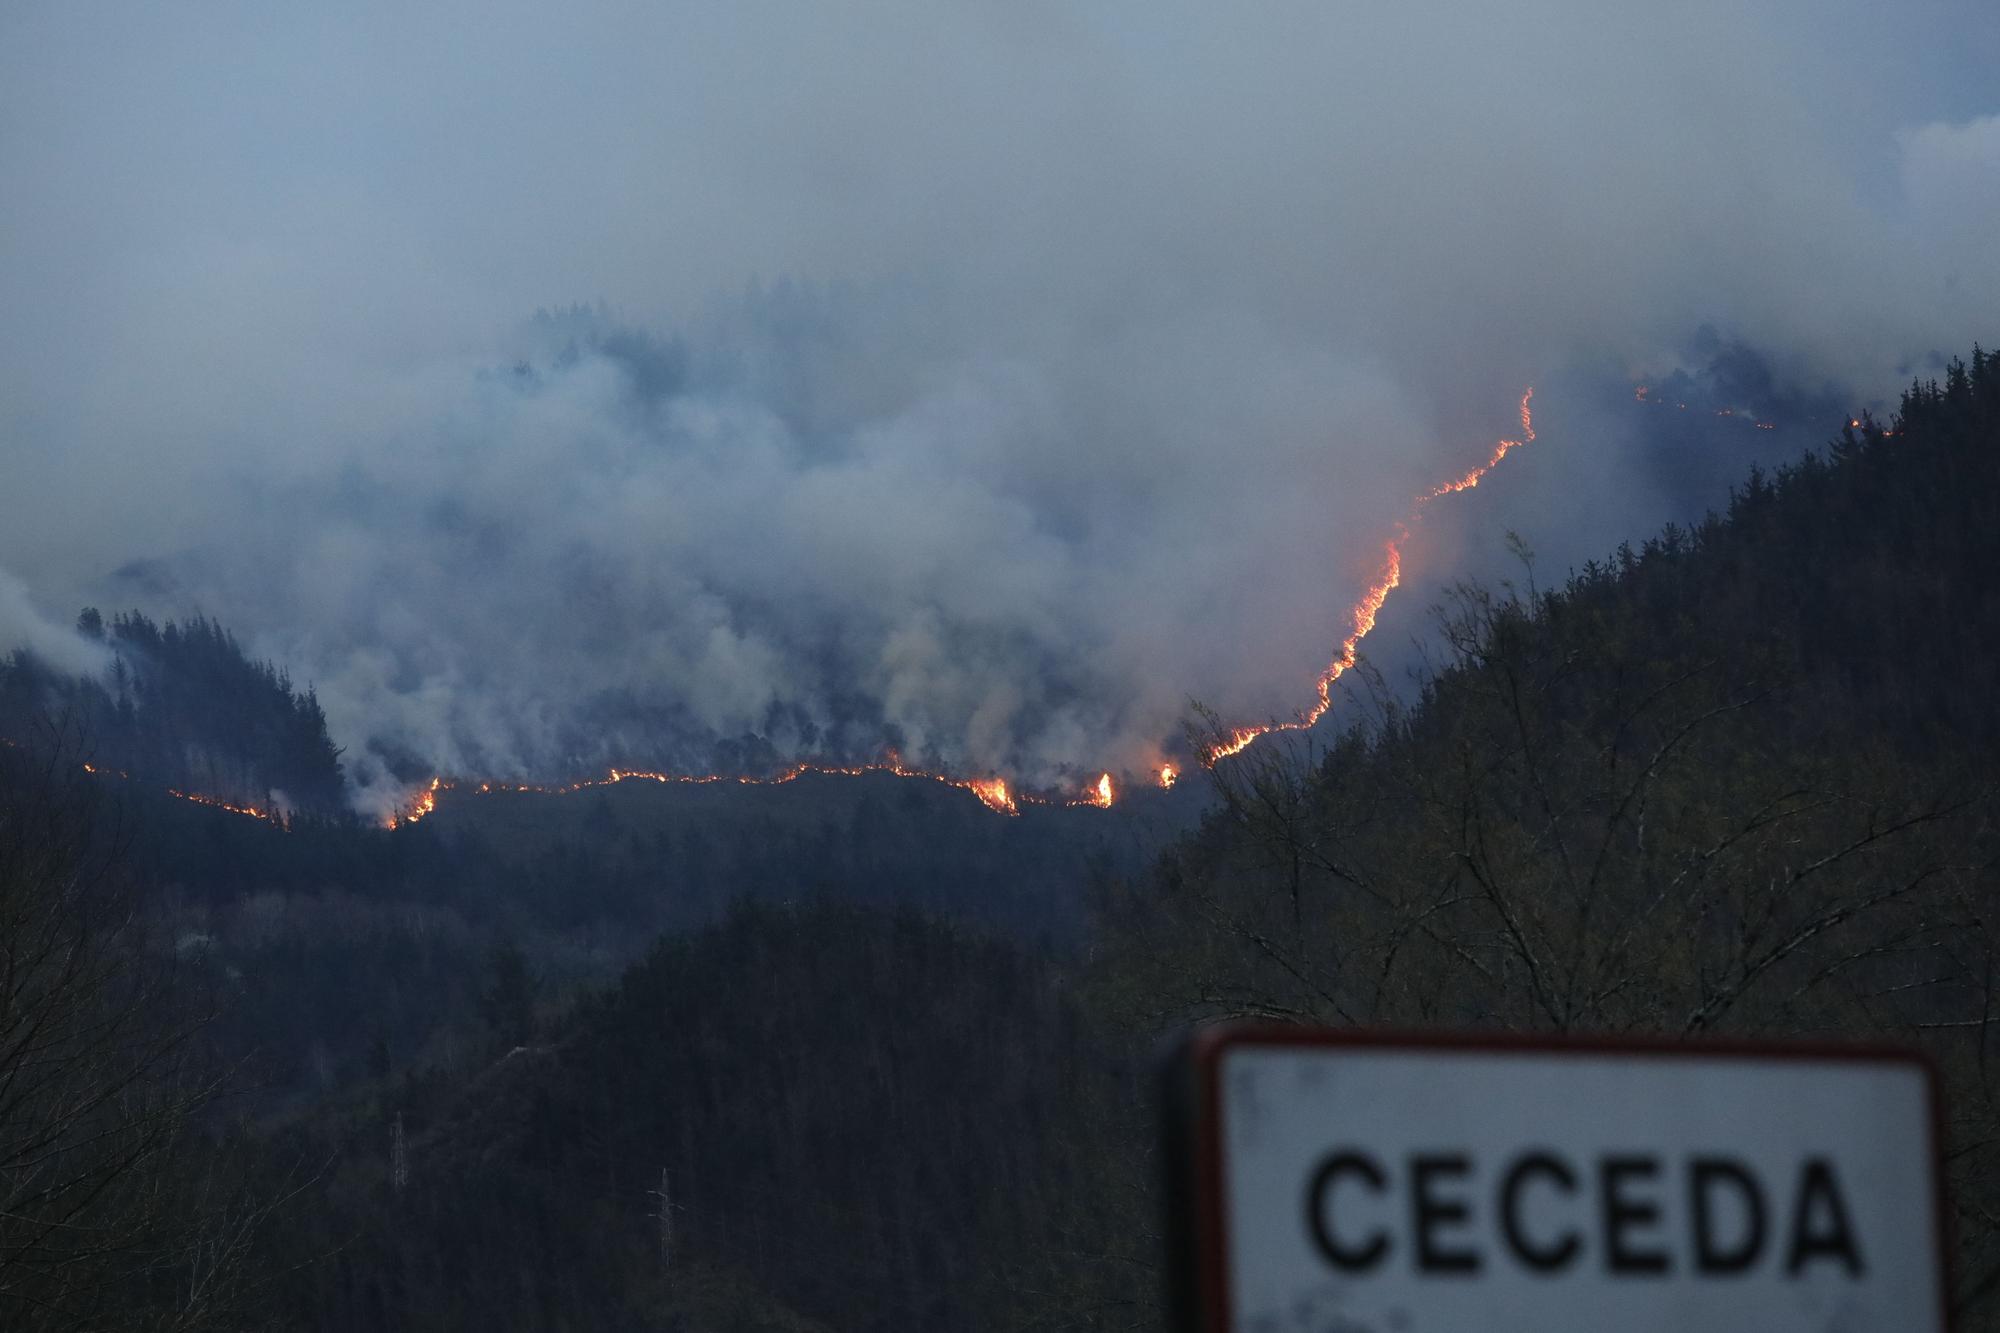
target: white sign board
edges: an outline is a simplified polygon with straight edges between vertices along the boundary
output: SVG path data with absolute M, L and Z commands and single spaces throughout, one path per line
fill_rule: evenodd
M 1197 1267 L 1194 1325 L 1237 1333 L 1656 1333 L 1941 1331 L 1947 1327 L 1934 1080 L 1927 1064 L 1896 1052 L 1591 1042 L 1402 1040 L 1226 1027 L 1197 1036 L 1190 1054 L 1191 1260 Z

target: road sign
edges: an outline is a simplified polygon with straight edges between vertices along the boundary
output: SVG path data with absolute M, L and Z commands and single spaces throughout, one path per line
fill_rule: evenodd
M 1169 1173 L 1184 1327 L 1204 1333 L 1600 1333 L 1935 1332 L 1948 1329 L 1936 1080 L 1930 1065 L 1908 1053 L 1874 1048 L 1523 1038 L 1400 1037 L 1273 1027 L 1219 1026 L 1193 1035 L 1171 1075 Z

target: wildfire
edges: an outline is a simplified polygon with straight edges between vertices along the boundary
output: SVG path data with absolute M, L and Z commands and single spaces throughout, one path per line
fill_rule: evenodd
M 1332 706 L 1332 686 L 1358 663 L 1359 644 L 1375 627 L 1379 613 L 1401 580 L 1402 549 L 1410 535 L 1410 525 L 1431 501 L 1475 488 L 1510 452 L 1534 441 L 1531 386 L 1520 399 L 1521 437 L 1499 440 L 1485 461 L 1414 499 L 1409 516 L 1396 524 L 1375 577 L 1350 610 L 1350 629 L 1315 682 L 1315 702 L 1293 720 L 1236 728 L 1201 757 L 1209 765 L 1243 750 L 1258 738 L 1271 732 L 1303 730 L 1317 723 Z M 696 785 L 731 783 L 746 785 L 783 785 L 808 774 L 851 776 L 882 772 L 906 778 L 923 778 L 965 790 L 998 814 L 1019 815 L 1023 804 L 1111 807 L 1117 795 L 1112 776 L 1107 770 L 1078 795 L 1067 797 L 1018 791 L 1002 777 L 967 778 L 905 766 L 892 751 L 880 762 L 846 766 L 798 762 L 767 776 L 674 773 L 613 768 L 605 776 L 555 786 L 481 781 L 467 789 L 482 794 L 497 792 L 560 794 L 632 781 Z M 403 808 L 384 819 L 384 827 L 394 829 L 418 822 L 435 811 L 439 794 L 458 785 L 436 776 L 412 794 Z M 283 814 L 169 788 L 174 797 L 286 826 Z M 1164 762 L 1156 772 L 1160 789 L 1173 789 L 1180 775 L 1174 765 Z M 1635 390 L 1638 402 L 1654 402 L 1646 385 Z
M 475 794 L 508 793 L 557 795 L 637 781 L 671 785 L 716 785 L 774 786 L 786 784 L 808 774 L 855 777 L 871 773 L 888 773 L 899 777 L 927 779 L 968 791 L 997 813 L 1016 815 L 1021 802 L 1048 803 L 1042 799 L 1013 793 L 1004 778 L 964 779 L 906 766 L 893 751 L 883 761 L 849 766 L 797 762 L 766 776 L 749 775 L 672 773 L 652 770 L 609 769 L 604 777 L 551 785 L 482 781 L 466 788 Z M 455 789 L 458 784 L 439 777 L 415 792 L 404 810 L 385 819 L 384 827 L 392 829 L 419 821 L 435 809 L 437 793 Z
M 402 812 L 388 815 L 384 826 L 390 829 L 416 823 L 434 811 L 436 807 L 436 797 L 443 784 L 441 778 L 434 777 L 427 787 L 420 789 Z
M 1292 721 L 1236 728 L 1225 739 L 1209 748 L 1203 760 L 1208 766 L 1242 751 L 1258 738 L 1271 732 L 1305 730 L 1319 721 L 1331 707 L 1332 685 L 1357 664 L 1359 643 L 1374 629 L 1379 613 L 1391 593 L 1400 585 L 1402 547 L 1410 535 L 1409 524 L 1431 500 L 1472 489 L 1512 451 L 1536 440 L 1532 417 L 1533 387 L 1525 390 L 1520 401 L 1521 438 L 1500 440 L 1484 463 L 1420 496 L 1413 503 L 1409 520 L 1397 522 L 1395 534 L 1385 545 L 1383 561 L 1378 574 L 1351 610 L 1352 629 L 1316 682 L 1317 698 L 1312 706 Z
M 185 791 L 171 786 L 162 786 L 161 790 L 171 797 L 195 804 L 272 823 L 282 829 L 289 829 L 289 816 L 281 810 L 234 803 L 223 799 L 201 793 Z M 124 770 L 104 768 L 87 761 L 81 761 L 80 766 L 84 772 L 93 776 L 113 777 L 131 782 L 131 775 Z M 0 744 L 10 748 L 19 748 L 13 740 L 0 737 Z
M 167 787 L 167 794 L 185 801 L 284 826 L 286 821 L 282 814 L 255 806 L 239 805 L 214 797 Z
M 1004 779 L 995 777 L 987 780 L 972 780 L 963 784 L 990 809 L 998 813 L 1009 815 L 1019 815 L 1019 809 Z
M 1531 386 L 1520 396 L 1520 437 L 1499 440 L 1484 462 L 1418 496 L 1385 544 L 1376 575 L 1350 610 L 1350 629 L 1315 682 L 1315 699 L 1292 720 L 1234 728 L 1200 755 L 1205 766 L 1239 753 L 1264 734 L 1309 729 L 1330 711 L 1333 685 L 1359 662 L 1359 644 L 1375 628 L 1380 611 L 1401 582 L 1403 549 L 1420 514 L 1434 500 L 1473 489 L 1513 451 L 1535 441 Z M 696 785 L 731 783 L 746 785 L 783 785 L 808 774 L 848 776 L 885 772 L 903 778 L 922 778 L 965 790 L 997 814 L 1020 815 L 1023 805 L 1112 807 L 1117 793 L 1109 771 L 1073 794 L 1019 791 L 1000 776 L 969 778 L 909 767 L 891 750 L 882 761 L 853 765 L 798 762 L 765 776 L 672 773 L 612 768 L 604 777 L 554 785 L 480 781 L 465 788 L 479 794 L 499 792 L 563 794 L 630 781 Z M 459 785 L 439 776 L 413 791 L 402 809 L 383 820 L 389 830 L 416 823 L 435 811 L 439 794 Z M 169 787 L 163 790 L 181 800 L 289 827 L 288 814 Z M 1161 790 L 1172 790 L 1181 775 L 1172 763 L 1162 763 L 1155 772 Z M 1636 403 L 1666 406 L 1653 386 L 1636 385 L 1633 392 Z M 1747 409 L 1741 412 L 1760 430 L 1776 430 L 1775 422 L 1758 419 Z M 1717 417 L 1738 416 L 1736 408 L 1715 409 Z M 108 772 L 86 762 L 82 767 L 94 775 Z M 1850 427 L 1860 430 L 1863 420 L 1850 417 Z M 123 779 L 128 774 L 107 770 Z
M 1713 416 L 1724 418 L 1747 417 L 1756 429 L 1770 431 L 1778 429 L 1775 422 L 1755 417 L 1753 408 L 1724 407 L 1713 409 Z M 1666 401 L 1656 396 L 1655 387 L 1637 383 L 1634 387 L 1634 401 L 1641 405 L 1664 406 Z M 1678 402 L 1673 405 L 1682 410 L 1687 410 L 1689 404 Z M 1851 420 L 1850 424 L 1856 427 L 1860 425 L 1859 420 Z
M 1400 586 L 1402 549 L 1410 534 L 1409 521 L 1397 522 L 1394 536 L 1386 543 L 1378 575 L 1351 609 L 1351 629 L 1316 682 L 1316 702 L 1295 720 L 1236 728 L 1202 757 L 1207 765 L 1242 751 L 1259 737 L 1274 731 L 1302 730 L 1315 724 L 1331 708 L 1333 684 L 1358 662 L 1359 643 L 1374 629 L 1379 613 L 1393 591 Z M 607 777 L 548 788 L 482 783 L 478 790 L 573 791 L 630 780 L 698 784 L 732 781 L 744 784 L 783 784 L 808 773 L 854 775 L 878 771 L 929 779 L 967 790 L 995 812 L 1017 816 L 1023 803 L 1046 804 L 1048 799 L 1012 790 L 1002 777 L 967 779 L 905 767 L 893 753 L 885 762 L 847 767 L 800 763 L 769 777 L 681 774 L 611 769 Z M 1527 388 L 1519 401 L 1521 437 L 1499 440 L 1487 459 L 1458 477 L 1417 497 L 1412 506 L 1411 521 L 1431 500 L 1472 489 L 1512 451 L 1536 440 L 1532 414 L 1533 387 Z M 1111 775 L 1105 771 L 1083 795 L 1063 803 L 1110 808 L 1116 795 Z M 438 784 L 435 780 L 404 823 L 429 813 Z M 1159 787 L 1171 790 L 1178 778 L 1177 769 L 1167 763 L 1158 770 Z M 1638 392 L 1639 401 L 1648 401 L 1643 385 Z
M 1514 449 L 1533 442 L 1536 437 L 1532 424 L 1531 402 L 1534 391 L 1531 387 L 1524 392 L 1519 409 L 1523 436 L 1519 439 L 1504 439 L 1499 441 L 1485 463 L 1419 497 L 1415 504 L 1418 508 L 1439 497 L 1475 488 L 1483 477 L 1502 461 L 1506 455 Z M 1407 532 L 1399 532 L 1398 541 L 1407 536 Z

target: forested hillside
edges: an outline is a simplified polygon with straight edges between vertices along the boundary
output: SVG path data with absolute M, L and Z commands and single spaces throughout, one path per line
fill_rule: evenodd
M 823 906 L 803 909 L 742 908 L 712 930 L 665 940 L 606 994 L 586 1002 L 544 1038 L 509 1048 L 469 1085 L 437 1077 L 408 1079 L 343 1112 L 344 1154 L 307 1229 L 308 1250 L 360 1237 L 300 1287 L 293 1314 L 314 1328 L 675 1328 L 1008 1329 L 1060 1314 L 1067 1300 L 1123 1296 L 1132 1257 L 1090 1253 L 1108 1236 L 1141 1253 L 1143 1193 L 1108 1194 L 1104 1169 L 1130 1116 L 1105 1117 L 1092 1103 L 1113 1053 L 1100 1049 L 1056 961 L 913 913 Z M 700 1314 L 720 1289 L 738 1293 L 730 1315 Z
M 680 934 L 719 920 L 740 902 L 907 906 L 1007 935 L 1044 954 L 1074 949 L 1086 924 L 1088 874 L 1135 871 L 1188 822 L 1168 792 L 1115 812 L 1034 808 L 1020 818 L 999 817 L 962 789 L 879 774 L 855 778 L 810 776 L 779 786 L 666 786 L 635 782 L 569 794 L 504 793 L 445 799 L 430 818 L 389 831 L 346 820 L 294 819 L 287 828 L 178 800 L 145 784 L 106 781 L 101 793 L 155 899 L 160 920 L 224 1000 L 211 1028 L 241 1060 L 257 1108 L 305 1105 L 417 1069 L 462 1076 L 490 1057 L 497 1032 L 480 998 L 504 955 L 526 960 L 530 1024 L 553 1021 L 576 996 L 611 982 L 663 933 Z
M 1451 589 L 1438 613 L 1442 660 L 1408 708 L 1389 699 L 1331 745 L 1258 746 L 1214 774 L 1223 809 L 1149 877 L 1120 891 L 1103 912 L 1102 1010 L 1143 1031 L 1161 1018 L 1243 1013 L 1342 1025 L 1885 1038 L 1928 1048 L 1947 1071 L 1962 1293 L 1985 1320 L 2000 1272 L 2000 1125 L 1989 1061 L 2000 923 L 1995 916 L 2000 717 L 1991 687 L 2000 638 L 2000 364 L 1978 351 L 1939 383 L 1913 385 L 1893 423 L 1856 422 L 1823 455 L 1745 482 L 1726 512 L 1552 580 L 1523 545 L 1521 572 L 1511 587 Z
M 252 1086 L 199 1119 L 222 1159 L 289 1200 L 254 1227 L 252 1308 L 279 1327 L 744 1330 L 1158 1328 L 1161 1278 L 1151 1066 L 1160 1039 L 1193 1019 L 1233 1013 L 1342 1025 L 1882 1038 L 1924 1046 L 1946 1070 L 1960 1301 L 1969 1329 L 2000 1319 L 2000 1085 L 1988 1078 L 2000 931 L 1992 906 L 2000 844 L 2000 717 L 1989 686 L 2000 641 L 2000 365 L 1978 350 L 1936 383 L 1914 384 L 1891 422 L 1858 421 L 1818 456 L 1744 481 L 1727 510 L 1570 572 L 1539 568 L 1524 534 L 1512 583 L 1444 590 L 1433 668 L 1412 696 L 1388 690 L 1333 739 L 1269 736 L 1211 773 L 1212 810 L 1192 832 L 1088 810 L 1004 819 L 958 790 L 881 775 L 773 788 L 620 786 L 569 794 L 471 798 L 394 832 L 305 819 L 288 830 L 131 791 L 115 801 L 133 881 L 170 932 L 148 945 L 219 1006 L 206 1040 Z
M 0 662 L 0 736 L 25 740 L 55 719 L 75 737 L 96 767 L 244 806 L 281 813 L 337 814 L 346 808 L 339 752 L 327 734 L 325 716 L 311 687 L 297 693 L 288 674 L 271 664 L 252 660 L 228 631 L 210 619 L 157 623 L 136 611 L 105 620 L 96 608 L 85 608 L 76 625 L 82 637 L 102 646 L 108 663 L 103 677 L 68 677 L 19 650 Z

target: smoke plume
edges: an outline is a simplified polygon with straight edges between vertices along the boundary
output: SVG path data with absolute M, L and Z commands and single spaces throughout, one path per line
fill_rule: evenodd
M 1494 572 L 1512 528 L 1557 566 L 1719 499 L 1743 464 L 1798 448 L 1983 334 L 2000 295 L 2000 254 L 1985 238 L 2000 180 L 1989 70 L 1999 23 L 1977 3 L 1626 6 L 1559 0 L 1490 8 L 1424 0 L 1401 6 L 984 3 L 660 8 L 479 6 L 180 16 L 27 6 L 0 20 L 0 160 L 13 187 L 0 230 L 0 569 L 0 636 L 44 645 L 83 601 L 214 616 L 319 691 L 364 805 L 433 770 L 497 778 L 568 776 L 613 764 L 754 769 L 787 757 L 870 758 L 892 745 L 910 761 L 1055 785 L 1157 762 L 1191 696 L 1248 721 L 1298 710 L 1409 499 L 1484 457 L 1534 383 L 1541 439 L 1478 492 L 1427 509 L 1381 649 L 1393 657 L 1447 577 Z M 1702 430 L 1638 409 L 1632 385 L 1680 375 L 1705 395 Z M 1778 430 L 1723 436 L 1721 408 L 1765 415 Z

